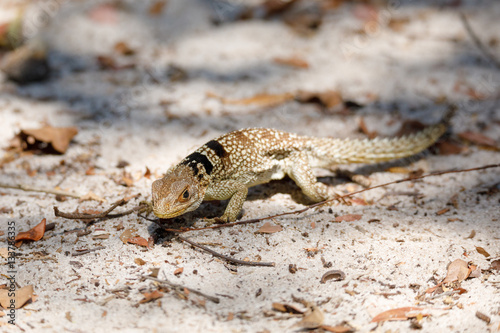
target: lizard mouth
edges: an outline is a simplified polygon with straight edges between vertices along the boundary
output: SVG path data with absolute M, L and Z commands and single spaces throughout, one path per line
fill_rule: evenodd
M 185 212 L 186 208 L 181 208 L 181 209 L 171 212 L 164 213 L 156 210 L 153 210 L 154 214 L 159 218 L 166 219 L 175 217 L 181 215 Z

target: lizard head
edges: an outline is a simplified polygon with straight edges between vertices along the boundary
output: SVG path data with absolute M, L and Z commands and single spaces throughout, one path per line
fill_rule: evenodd
M 168 171 L 164 177 L 153 182 L 152 187 L 153 209 L 154 214 L 160 218 L 170 218 L 178 216 L 190 211 L 197 209 L 203 200 L 207 188 L 201 184 L 199 179 L 194 175 L 191 167 L 184 165 L 179 165 Z

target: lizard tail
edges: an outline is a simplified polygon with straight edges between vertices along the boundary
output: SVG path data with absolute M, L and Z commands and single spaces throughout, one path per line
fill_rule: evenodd
M 419 132 L 410 135 L 397 138 L 381 138 L 357 140 L 323 138 L 318 140 L 315 144 L 317 148 L 313 153 L 317 159 L 320 167 L 335 164 L 364 163 L 373 163 L 380 162 L 407 157 L 419 153 L 434 143 L 446 130 L 447 126 L 443 124 L 439 124 L 430 126 Z

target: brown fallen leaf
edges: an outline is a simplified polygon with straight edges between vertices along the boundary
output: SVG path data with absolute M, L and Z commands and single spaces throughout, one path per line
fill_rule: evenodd
M 258 233 L 267 233 L 267 234 L 279 232 L 283 230 L 282 226 L 280 225 L 271 225 L 270 222 L 266 222 L 265 224 L 261 226 L 257 232 Z
M 146 261 L 142 260 L 144 259 L 139 258 L 135 258 L 134 261 L 137 265 L 142 266 L 146 264 Z
M 323 312 L 315 305 L 310 305 L 310 306 L 306 312 L 304 313 L 304 317 L 297 323 L 293 326 L 305 329 L 314 329 L 319 327 L 323 324 L 324 318 Z
M 22 150 L 39 150 L 49 152 L 46 146 L 48 143 L 54 151 L 61 154 L 65 153 L 71 141 L 75 135 L 79 133 L 77 127 L 58 127 L 46 126 L 38 129 L 22 129 L 20 133 L 16 136 L 20 139 Z
M 177 276 L 183 273 L 184 268 L 182 267 L 180 267 L 176 269 L 173 274 L 176 276 Z
M 440 155 L 453 155 L 460 154 L 466 151 L 467 151 L 467 147 L 466 147 L 459 143 L 453 141 L 447 140 L 448 141 L 443 141 L 436 143 L 436 146 L 438 150 Z
M 479 311 L 476 312 L 476 317 L 485 322 L 488 324 L 490 324 L 491 320 L 491 318 L 485 314 Z
M 436 212 L 436 215 L 442 215 L 451 210 L 449 209 L 451 208 L 446 208 L 442 209 Z
M 160 298 L 163 297 L 163 293 L 157 290 L 152 291 L 154 292 L 146 292 L 142 293 L 144 297 L 143 299 L 139 301 L 140 304 L 150 302 Z
M 340 222 L 344 221 L 347 222 L 351 222 L 359 220 L 363 217 L 362 216 L 361 214 L 347 214 L 345 215 L 344 215 L 336 217 L 334 221 L 336 222 Z
M 355 330 L 355 329 L 349 326 L 345 325 L 327 326 L 329 325 L 322 325 L 319 327 L 326 331 L 336 333 L 347 333 L 354 332 Z
M 309 68 L 309 65 L 307 61 L 300 57 L 296 56 L 293 56 L 289 57 L 277 57 L 273 59 L 274 62 L 281 65 L 284 65 L 297 68 L 301 68 L 305 69 Z
M 79 201 L 81 202 L 88 201 L 95 201 L 106 202 L 107 200 L 101 197 L 91 191 L 88 192 L 88 193 L 80 197 Z
M 500 259 L 498 259 L 493 261 L 492 261 L 490 265 L 490 270 L 495 270 L 500 271 Z
M 462 139 L 470 142 L 477 145 L 481 146 L 492 147 L 496 147 L 496 141 L 480 133 L 469 131 L 464 132 L 458 133 L 458 136 Z
M 132 237 L 127 240 L 128 243 L 135 244 L 141 246 L 146 247 L 149 249 L 150 249 L 148 241 L 144 238 L 139 236 L 135 237 Z
M 38 225 L 31 229 L 25 232 L 19 232 L 17 236 L 15 237 L 15 241 L 22 241 L 27 240 L 36 241 L 40 240 L 43 236 L 45 232 L 46 226 L 46 219 L 44 218 Z
M 119 237 L 121 241 L 125 244 L 127 243 L 129 239 L 136 236 L 137 230 L 138 229 L 131 228 L 127 228 L 121 233 Z
M 407 17 L 401 18 L 396 18 L 394 17 L 390 19 L 388 23 L 388 27 L 392 30 L 396 32 L 401 32 L 404 28 L 410 21 L 411 20 Z
M 417 315 L 428 316 L 431 314 L 424 314 L 420 312 L 425 308 L 415 307 L 400 307 L 402 308 L 397 308 L 385 311 L 375 316 L 371 321 L 372 322 L 396 321 L 401 320 L 408 320 L 406 319 L 417 317 Z
M 114 45 L 114 50 L 118 53 L 122 55 L 129 56 L 134 54 L 135 52 L 135 50 L 130 47 L 126 42 L 122 41 L 118 42 Z
M 295 99 L 301 103 L 318 103 L 323 106 L 330 109 L 343 104 L 343 99 L 341 93 L 335 90 L 327 90 L 322 92 L 317 92 L 301 91 L 297 92 Z
M 372 139 L 378 136 L 378 132 L 376 131 L 369 131 L 367 127 L 363 117 L 361 117 L 358 124 L 359 130 L 360 132 L 364 134 L 370 139 Z
M 151 16 L 156 16 L 162 14 L 162 13 L 167 2 L 166 0 L 161 0 L 155 2 L 150 6 L 148 11 Z
M 457 281 L 458 282 L 460 282 L 464 280 L 469 276 L 470 272 L 468 265 L 466 261 L 459 259 L 455 259 L 448 267 L 447 275 L 446 276 L 442 282 L 442 284 L 445 284 Z
M 34 301 L 33 297 L 34 291 L 32 284 L 19 289 L 15 290 L 15 296 L 10 298 L 8 294 L 12 292 L 7 289 L 0 289 L 0 304 L 2 307 L 7 309 L 13 302 L 15 309 L 19 309 L 24 305 L 30 300 Z
M 272 304 L 272 308 L 277 311 L 292 314 L 303 314 L 304 312 L 305 311 L 301 310 L 293 305 L 275 302 Z
M 151 175 L 151 173 L 150 169 L 146 166 L 146 170 L 143 176 L 144 177 L 148 179 L 150 179 Z
M 484 248 L 476 246 L 476 248 L 477 252 L 481 254 L 486 257 L 490 257 L 490 255 Z
M 264 93 L 255 95 L 251 97 L 238 99 L 230 99 L 210 93 L 207 96 L 212 97 L 219 99 L 222 103 L 226 104 L 241 105 L 256 105 L 262 107 L 269 107 L 279 105 L 294 99 L 294 95 L 290 93 L 276 94 L 270 94 Z
M 323 275 L 320 280 L 320 283 L 324 283 L 327 281 L 332 279 L 336 281 L 340 281 L 345 279 L 345 273 L 339 270 L 332 270 L 328 271 L 324 274 Z

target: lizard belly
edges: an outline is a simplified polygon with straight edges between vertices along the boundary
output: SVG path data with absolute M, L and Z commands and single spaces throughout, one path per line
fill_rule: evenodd
M 274 166 L 274 167 L 268 170 L 262 171 L 255 173 L 254 177 L 252 177 L 244 184 L 248 187 L 250 187 L 261 184 L 266 183 L 272 180 L 277 180 L 281 179 L 285 177 L 285 173 L 283 169 L 279 166 Z

